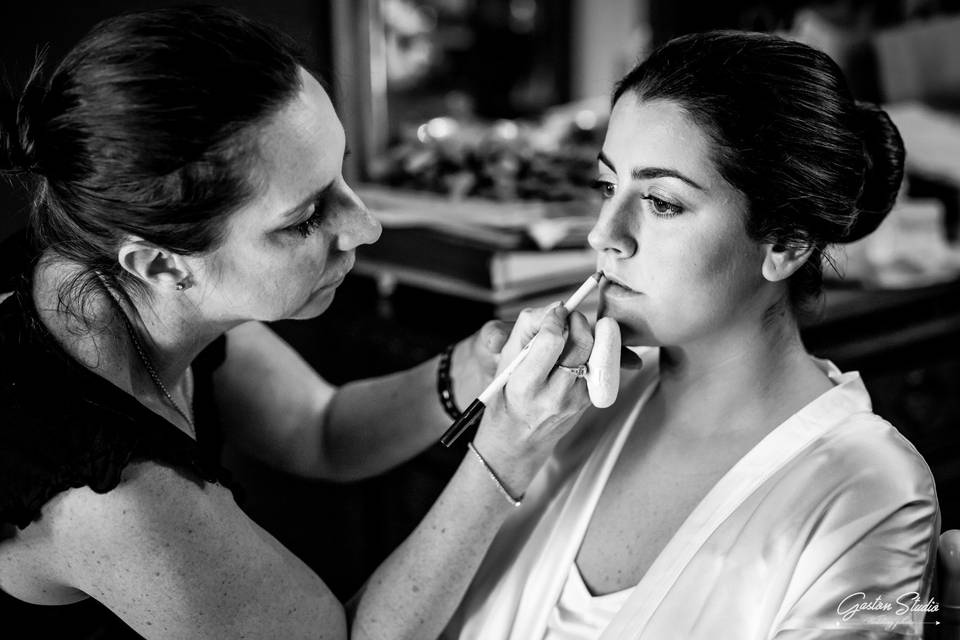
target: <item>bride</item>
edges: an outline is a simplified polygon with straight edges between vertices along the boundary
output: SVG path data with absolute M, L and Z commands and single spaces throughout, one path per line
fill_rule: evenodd
M 933 479 L 924 460 L 895 428 L 875 414 L 860 376 L 806 353 L 796 321 L 818 295 L 827 245 L 853 241 L 873 231 L 893 205 L 902 177 L 904 151 L 896 129 L 882 109 L 853 101 L 840 71 L 827 56 L 804 45 L 764 34 L 716 32 L 687 36 L 668 43 L 629 73 L 615 88 L 610 124 L 598 161 L 597 187 L 605 201 L 589 238 L 606 278 L 599 315 L 617 320 L 626 346 L 641 348 L 643 371 L 623 385 L 613 408 L 589 413 L 560 444 L 529 490 L 526 503 L 499 533 L 444 638 L 511 640 L 884 637 L 918 634 L 923 613 L 903 612 L 896 601 L 928 598 L 940 522 Z M 874 609 L 852 604 L 891 603 Z

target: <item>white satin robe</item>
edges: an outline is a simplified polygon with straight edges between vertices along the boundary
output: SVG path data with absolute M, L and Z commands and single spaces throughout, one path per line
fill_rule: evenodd
M 600 638 L 604 640 L 738 640 L 830 638 L 919 638 L 930 594 L 940 519 L 933 478 L 925 461 L 896 429 L 873 413 L 869 397 L 858 373 L 841 373 L 831 362 L 817 361 L 836 385 L 770 432 L 723 476 L 691 513 L 649 569 Z M 644 370 L 622 390 L 614 408 L 588 413 L 560 445 L 533 482 L 522 505 L 500 531 L 443 638 L 466 640 L 539 640 L 582 541 L 594 507 L 638 412 L 655 386 L 658 373 L 657 349 L 643 352 Z M 867 603 L 888 610 L 856 608 Z

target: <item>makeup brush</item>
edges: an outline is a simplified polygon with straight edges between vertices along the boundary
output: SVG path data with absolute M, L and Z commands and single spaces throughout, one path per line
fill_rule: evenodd
M 495 396 L 506 383 L 509 377 L 526 356 L 530 349 L 533 338 L 517 355 L 491 382 L 442 436 L 440 442 L 446 447 L 450 447 L 461 434 L 480 420 L 487 403 Z M 598 285 L 603 277 L 603 273 L 598 271 L 586 280 L 563 305 L 568 313 L 574 310 Z

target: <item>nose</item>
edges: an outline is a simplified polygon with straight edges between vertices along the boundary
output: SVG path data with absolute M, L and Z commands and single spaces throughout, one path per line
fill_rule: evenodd
M 587 237 L 589 245 L 602 256 L 609 253 L 619 258 L 629 258 L 637 251 L 636 227 L 639 223 L 639 216 L 632 216 L 625 202 L 605 201 L 596 222 Z
M 344 207 L 341 226 L 337 234 L 337 248 L 341 251 L 350 251 L 363 244 L 372 244 L 378 240 L 382 231 L 382 227 L 378 220 L 373 216 L 353 190 L 344 183 L 345 198 L 349 198 L 350 204 Z

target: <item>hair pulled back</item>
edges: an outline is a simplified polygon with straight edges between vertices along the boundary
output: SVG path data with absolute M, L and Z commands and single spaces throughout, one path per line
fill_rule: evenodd
M 118 244 L 131 235 L 181 254 L 209 251 L 223 238 L 225 218 L 252 198 L 258 187 L 253 165 L 256 154 L 256 126 L 280 109 L 300 89 L 299 54 L 286 36 L 224 8 L 197 6 L 130 13 L 98 23 L 66 56 L 46 79 L 41 55 L 21 92 L 0 91 L 0 174 L 27 174 L 34 195 L 30 226 L 41 250 L 49 247 L 84 268 L 73 292 L 78 295 L 98 285 L 98 275 L 122 292 L 135 284 L 117 263 Z
M 793 309 L 799 309 L 822 290 L 822 260 L 827 245 L 855 241 L 875 230 L 894 204 L 903 176 L 904 148 L 899 133 L 887 114 L 875 105 L 854 101 L 842 72 L 829 56 L 808 46 L 769 34 L 719 31 L 684 36 L 666 43 L 632 70 L 615 86 L 613 102 L 629 91 L 643 101 L 665 100 L 677 104 L 712 138 L 715 163 L 721 175 L 748 199 L 746 229 L 750 238 L 788 248 L 813 248 L 813 254 L 789 282 Z

